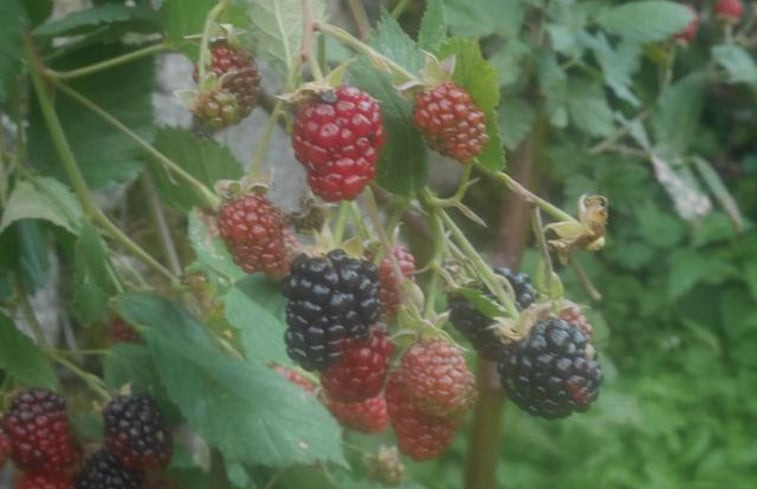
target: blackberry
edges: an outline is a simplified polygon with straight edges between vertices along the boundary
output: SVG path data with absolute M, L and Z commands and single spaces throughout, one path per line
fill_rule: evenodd
M 120 465 L 116 459 L 106 449 L 101 449 L 85 462 L 84 466 L 76 482 L 75 489 L 142 489 L 144 482 L 144 473 L 140 471 L 136 471 L 130 470 Z
M 287 297 L 286 318 L 289 327 L 285 334 L 288 355 L 306 370 L 323 369 L 340 357 L 347 340 L 366 338 L 371 324 L 377 321 L 379 314 L 379 284 L 377 268 L 369 261 L 351 258 L 343 250 L 337 249 L 330 252 L 324 257 L 310 257 L 301 253 L 292 263 L 289 276 L 283 283 L 283 294 Z
M 69 422 L 64 399 L 56 393 L 43 389 L 36 388 L 20 392 L 14 397 L 8 410 L 2 420 L 2 428 L 7 436 L 11 451 L 11 457 L 18 466 L 26 471 L 48 474 L 62 473 L 77 463 L 79 456 L 79 449 L 70 431 Z
M 505 345 L 493 327 L 492 319 L 482 313 L 466 298 L 457 294 L 452 294 L 448 299 L 450 310 L 450 320 L 455 328 L 472 344 L 481 357 L 493 361 L 499 360 L 504 352 Z M 535 302 L 537 293 L 531 283 L 530 277 L 523 272 L 516 274 L 506 267 L 494 268 L 494 272 L 508 280 L 515 294 L 516 307 L 520 310 L 526 309 Z
M 550 419 L 564 418 L 575 411 L 582 412 L 588 410 L 592 402 L 597 398 L 599 388 L 602 382 L 602 373 L 596 357 L 595 350 L 577 324 L 553 317 L 537 322 L 525 338 L 509 346 L 506 353 L 498 364 L 498 368 L 503 386 L 513 401 L 522 409 L 531 414 Z
M 141 395 L 117 396 L 107 404 L 103 413 L 105 428 L 106 445 L 119 463 L 128 469 L 156 469 L 164 467 L 169 463 L 173 452 L 172 436 L 156 404 L 151 398 Z

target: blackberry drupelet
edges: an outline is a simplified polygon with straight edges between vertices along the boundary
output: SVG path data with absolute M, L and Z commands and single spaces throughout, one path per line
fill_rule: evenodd
M 103 413 L 106 444 L 108 448 L 121 465 L 130 469 L 157 469 L 165 467 L 170 462 L 173 452 L 172 436 L 155 402 L 149 397 L 142 395 L 117 396 L 107 404 Z
M 335 249 L 325 256 L 311 257 L 303 254 L 297 257 L 291 265 L 290 274 L 283 284 L 283 293 L 287 298 L 286 319 L 289 326 L 285 334 L 288 355 L 303 368 L 307 370 L 323 369 L 340 357 L 347 340 L 366 338 L 371 325 L 377 321 L 379 314 L 379 284 L 377 267 L 368 261 L 349 257 L 343 250 Z
M 513 401 L 522 409 L 532 414 L 549 419 L 563 418 L 575 411 L 586 411 L 597 397 L 599 388 L 602 382 L 602 373 L 596 357 L 596 352 L 578 325 L 554 317 L 536 322 L 526 338 L 508 346 L 507 351 L 498 364 L 498 368 L 503 386 Z
M 120 465 L 116 459 L 105 449 L 101 449 L 86 461 L 76 482 L 75 489 L 142 489 L 144 484 L 144 473 L 141 471 L 130 470 Z
M 448 299 L 450 310 L 450 320 L 455 328 L 471 343 L 481 357 L 493 361 L 497 361 L 501 358 L 505 345 L 492 327 L 493 323 L 491 319 L 482 313 L 467 298 L 453 293 Z M 524 273 L 516 274 L 506 267 L 493 268 L 495 273 L 507 279 L 514 291 L 516 300 L 516 307 L 520 310 L 525 309 L 535 302 L 537 294 L 528 275 Z

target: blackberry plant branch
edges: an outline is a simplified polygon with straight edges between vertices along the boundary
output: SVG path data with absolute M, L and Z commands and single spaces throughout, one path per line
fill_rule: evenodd
M 345 30 L 331 24 L 316 22 L 314 25 L 314 29 L 332 37 L 359 52 L 367 56 L 375 66 L 389 72 L 400 76 L 406 79 L 406 81 L 415 80 L 416 76 L 394 61 L 388 58 L 355 37 Z
M 574 223 L 580 222 L 569 214 L 558 207 L 539 197 L 533 193 L 507 174 L 501 171 L 494 171 L 487 168 L 478 162 L 476 165 L 479 170 L 499 183 L 503 184 L 510 190 L 526 201 L 531 203 L 539 207 L 547 214 L 559 221 L 564 221 Z
M 171 50 L 172 48 L 169 43 L 164 41 L 160 43 L 151 45 L 107 60 L 95 63 L 79 68 L 62 72 L 50 69 L 45 69 L 45 75 L 49 78 L 60 80 L 70 80 L 90 75 L 127 63 L 146 57 L 163 52 Z
M 178 283 L 178 278 L 113 224 L 95 204 L 79 168 L 72 150 L 67 140 L 61 123 L 54 108 L 49 92 L 42 75 L 44 69 L 32 43 L 31 37 L 27 33 L 24 37 L 24 50 L 33 84 L 51 139 L 75 193 L 87 217 L 104 230 L 106 234 L 119 243 L 155 271 L 166 278 L 174 285 Z
M 210 60 L 210 45 L 211 35 L 216 26 L 216 22 L 221 13 L 228 7 L 228 0 L 219 0 L 217 4 L 209 11 L 205 21 L 202 36 L 200 50 L 200 54 L 198 62 L 198 80 L 204 80 L 205 78 L 206 70 Z
M 195 190 L 198 194 L 202 196 L 208 206 L 212 208 L 217 208 L 220 204 L 220 199 L 205 185 L 187 172 L 172 160 L 160 152 L 134 132 L 106 111 L 78 92 L 61 83 L 56 83 L 56 87 L 77 102 L 91 111 L 122 132 L 147 153 L 160 162 L 170 173 L 174 174 Z

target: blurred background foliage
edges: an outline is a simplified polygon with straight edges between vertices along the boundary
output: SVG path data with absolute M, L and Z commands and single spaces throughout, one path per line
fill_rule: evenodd
M 662 16 L 671 15 L 663 2 L 600 2 L 489 0 L 445 0 L 445 16 L 453 34 L 479 37 L 500 73 L 503 98 L 499 114 L 503 140 L 511 150 L 530 138 L 537 150 L 533 159 L 541 194 L 573 211 L 582 193 L 604 193 L 611 201 L 608 244 L 601 253 L 576 257 L 604 297 L 594 302 L 570 267 L 561 272 L 569 297 L 589 306 L 607 379 L 599 399 L 590 412 L 558 422 L 533 419 L 509 404 L 505 411 L 497 488 L 753 488 L 757 482 L 757 256 L 757 233 L 751 221 L 757 214 L 757 73 L 754 62 L 755 6 L 745 3 L 745 16 L 730 34 L 712 12 L 713 2 L 695 2 L 701 21 L 696 39 L 687 46 L 675 46 Z M 412 467 L 418 481 L 435 488 L 459 488 L 467 452 L 466 437 L 461 437 L 445 459 Z M 470 206 L 484 215 L 493 213 L 489 201 L 499 190 L 491 188 L 471 197 Z M 418 24 L 423 2 L 413 2 L 400 19 L 410 31 Z M 679 181 L 671 185 L 649 156 L 660 156 Z M 523 268 L 534 273 L 537 256 L 527 255 Z M 479 232 L 482 242 L 494 248 L 493 232 Z M 636 5 L 617 18 L 602 13 Z M 511 166 L 518 153 L 508 155 Z

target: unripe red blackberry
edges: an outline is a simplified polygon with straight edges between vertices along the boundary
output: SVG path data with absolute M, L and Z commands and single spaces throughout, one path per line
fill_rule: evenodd
M 173 443 L 171 433 L 154 401 L 149 397 L 142 395 L 127 395 L 114 398 L 106 405 L 103 414 L 106 444 L 109 450 L 120 464 L 127 468 L 134 470 L 159 469 L 167 466 L 171 459 L 173 452 Z
M 407 396 L 422 412 L 439 416 L 444 416 L 463 413 L 473 405 L 477 396 L 475 380 L 459 348 L 445 340 L 419 341 L 410 347 L 402 357 L 398 367 L 399 377 L 404 383 L 404 391 Z
M 365 401 L 376 396 L 381 392 L 389 365 L 390 357 L 393 350 L 393 344 L 384 327 L 376 326 L 368 338 L 350 339 L 346 341 L 340 358 L 322 371 L 321 382 L 324 390 L 330 399 L 348 403 Z
M 258 67 L 253 58 L 251 53 L 240 47 L 230 45 L 226 39 L 220 39 L 213 42 L 210 47 L 211 59 L 207 71 L 215 74 L 221 82 L 221 88 L 235 97 L 236 104 L 239 110 L 239 119 L 246 117 L 252 110 L 257 100 L 260 89 L 260 75 Z M 198 82 L 198 69 L 195 67 L 194 78 Z
M 695 39 L 699 28 L 699 15 L 695 7 L 690 4 L 684 4 L 685 7 L 690 10 L 693 15 L 693 19 L 687 25 L 684 29 L 674 35 L 674 39 L 680 43 L 686 45 Z
M 193 109 L 193 112 L 196 118 L 212 129 L 222 129 L 237 124 L 243 117 L 243 112 L 236 98 L 230 91 L 220 88 L 218 89 L 201 92 L 197 95 Z
M 452 82 L 448 82 L 421 90 L 416 97 L 414 112 L 414 122 L 424 135 L 429 146 L 441 154 L 455 159 L 464 164 L 471 163 L 488 142 L 489 138 L 486 131 L 486 116 L 476 105 L 469 93 L 462 87 Z
M 731 23 L 734 24 L 739 22 L 743 14 L 744 6 L 742 0 L 718 0 L 715 6 L 715 12 L 717 16 L 727 23 Z
M 292 134 L 292 143 L 296 158 L 306 168 L 308 184 L 313 192 L 324 200 L 331 202 L 354 199 L 375 176 L 375 167 L 379 150 L 384 143 L 385 137 L 380 108 L 377 102 L 368 94 L 352 86 L 340 86 L 334 89 L 323 92 L 312 98 L 299 109 Z
M 217 225 L 221 236 L 235 263 L 248 273 L 262 271 L 271 278 L 280 279 L 288 273 L 290 261 L 290 253 L 287 247 L 284 218 L 281 213 L 263 194 L 248 194 L 222 204 L 218 212 Z
M 17 480 L 14 486 L 14 489 L 72 489 L 73 485 L 71 480 L 66 474 L 22 474 Z
M 532 414 L 550 419 L 566 417 L 575 411 L 586 411 L 597 397 L 603 377 L 594 349 L 578 326 L 557 318 L 549 318 L 537 322 L 525 338 L 509 346 L 507 354 L 499 361 L 498 368 L 503 386 L 512 400 L 522 409 Z
M 454 418 L 448 418 L 426 414 L 421 411 L 406 394 L 404 387 L 404 383 L 399 372 L 393 372 L 389 374 L 385 392 L 388 412 L 391 424 L 396 434 L 399 449 L 403 453 L 418 461 L 432 459 L 440 456 L 451 444 L 457 432 L 458 424 Z
M 81 471 L 76 480 L 75 489 L 143 489 L 144 479 L 144 472 L 128 469 L 119 464 L 112 454 L 105 449 L 101 449 L 89 458 L 85 463 Z
M 379 433 L 384 431 L 388 425 L 389 420 L 387 412 L 386 402 L 383 396 L 381 395 L 360 402 L 348 403 L 326 398 L 323 402 L 339 423 L 346 428 L 365 433 Z
M 404 279 L 413 279 L 416 269 L 416 264 L 414 256 L 403 246 L 399 245 L 395 245 L 392 249 L 392 256 L 383 257 L 379 267 L 379 276 L 381 285 L 380 292 L 380 297 L 382 313 L 389 318 L 393 318 L 397 313 L 401 300 L 401 284 Z M 398 276 L 394 267 L 394 261 L 397 265 L 401 276 Z
M 482 358 L 493 361 L 498 361 L 504 353 L 505 343 L 494 326 L 493 320 L 482 313 L 465 297 L 456 293 L 451 293 L 448 298 L 448 302 L 450 309 L 450 320 L 453 325 L 473 346 Z M 506 267 L 493 268 L 495 273 L 505 278 L 510 284 L 515 295 L 515 304 L 518 310 L 526 309 L 535 302 L 537 294 L 528 275 L 523 272 L 516 274 Z
M 35 388 L 21 392 L 14 397 L 8 410 L 2 420 L 2 427 L 6 434 L 11 447 L 11 457 L 20 468 L 30 472 L 48 474 L 63 473 L 78 461 L 80 452 L 70 432 L 68 416 L 63 398 L 56 393 L 42 389 Z
M 368 478 L 387 486 L 399 486 L 403 481 L 405 474 L 405 468 L 400 458 L 397 447 L 391 447 L 381 446 L 377 454 L 368 456 L 365 461 L 368 467 Z
M 379 285 L 377 269 L 370 261 L 351 258 L 342 250 L 336 249 L 323 256 L 312 257 L 302 254 L 293 261 L 289 275 L 282 284 L 283 293 L 288 300 L 286 311 L 287 330 L 285 334 L 288 355 L 305 370 L 324 369 L 341 357 L 347 340 L 365 338 L 371 325 L 378 319 L 379 311 L 378 291 Z

